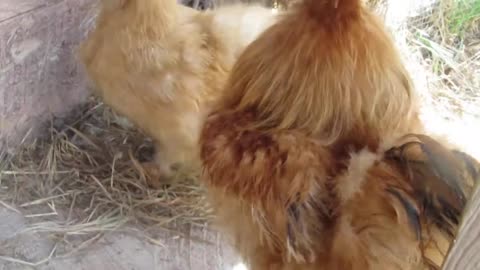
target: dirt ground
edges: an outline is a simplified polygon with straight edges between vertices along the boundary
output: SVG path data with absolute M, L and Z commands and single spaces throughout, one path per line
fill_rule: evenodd
M 48 262 L 42 263 L 42 260 L 48 259 L 53 250 L 55 254 L 63 252 L 55 248 L 55 239 L 50 239 L 35 233 L 22 232 L 27 228 L 28 220 L 21 214 L 2 206 L 0 210 L 0 266 L 1 270 L 28 270 L 32 269 L 45 270 L 63 270 L 67 269 L 78 270 L 156 270 L 232 270 L 240 261 L 218 233 L 207 228 L 187 228 L 190 233 L 190 237 L 196 240 L 189 240 L 185 237 L 179 237 L 178 234 L 165 231 L 158 233 L 158 242 L 154 244 L 135 233 L 133 229 L 129 232 L 129 228 L 107 234 L 83 250 L 78 250 L 75 254 L 63 256 L 54 255 Z M 12 262 L 4 258 L 7 254 L 17 259 L 29 262 L 33 265 Z M 212 242 L 207 245 L 204 241 Z

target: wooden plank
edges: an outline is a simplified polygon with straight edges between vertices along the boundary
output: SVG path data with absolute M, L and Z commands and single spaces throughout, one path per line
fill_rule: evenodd
M 464 216 L 462 224 L 456 241 L 448 256 L 443 268 L 445 270 L 476 270 L 480 269 L 480 254 L 479 256 L 480 248 L 480 189 L 477 184 L 476 190 L 470 202 L 467 210 Z

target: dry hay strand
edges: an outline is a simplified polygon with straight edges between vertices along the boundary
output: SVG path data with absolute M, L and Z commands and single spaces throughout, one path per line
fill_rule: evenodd
M 429 130 L 441 135 L 445 135 L 449 140 L 477 158 L 480 158 L 480 147 L 476 142 L 480 133 L 480 22 L 480 0 L 428 0 L 428 5 L 423 5 L 422 9 L 417 10 L 405 21 L 406 37 L 406 43 L 408 47 L 408 55 L 414 56 L 417 68 L 416 77 L 416 84 L 423 101 L 423 109 L 425 122 Z
M 208 221 L 210 212 L 204 198 L 204 191 L 196 184 L 195 177 L 179 174 L 179 181 L 170 186 L 160 190 L 151 189 L 147 186 L 145 176 L 137 160 L 151 154 L 151 143 L 139 132 L 101 103 L 92 100 L 81 108 L 80 117 L 72 119 L 57 119 L 51 123 L 49 138 L 36 140 L 30 144 L 22 146 L 15 155 L 0 154 L 0 201 L 3 206 L 23 214 L 31 224 L 26 231 L 51 234 L 60 239 L 73 235 L 83 235 L 90 239 L 99 234 L 123 228 L 128 224 L 140 225 L 147 238 L 149 229 L 162 228 L 171 230 L 187 225 L 195 225 L 204 226 Z
M 244 4 L 254 4 L 272 8 L 283 9 L 287 8 L 290 2 L 295 0 L 177 0 L 177 2 L 195 9 L 202 10 L 214 9 L 223 6 L 241 3 Z
M 388 7 L 388 0 L 365 0 L 365 3 L 368 8 L 369 8 L 382 18 L 385 19 Z
M 430 73 L 429 79 L 433 90 L 432 94 L 436 97 L 435 103 L 443 109 L 456 115 L 461 115 L 465 114 L 480 118 L 480 112 L 478 108 L 480 101 L 480 0 L 467 0 L 463 1 L 453 0 L 438 0 L 414 17 L 408 23 L 410 34 L 409 39 L 411 47 L 420 51 L 422 60 Z M 470 10 L 472 14 L 468 14 Z

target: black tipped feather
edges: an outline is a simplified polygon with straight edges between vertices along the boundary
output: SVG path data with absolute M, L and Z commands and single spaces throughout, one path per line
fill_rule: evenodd
M 473 183 L 477 181 L 479 164 L 474 159 L 461 152 L 447 149 L 443 146 L 428 136 L 422 135 L 407 135 L 402 145 L 392 148 L 386 153 L 385 157 L 390 160 L 409 178 L 409 182 L 414 191 L 414 196 L 422 212 L 421 214 L 436 225 L 449 236 L 453 237 L 458 226 L 468 198 L 471 193 Z M 405 207 L 408 213 L 408 205 L 404 204 Z
M 404 197 L 401 192 L 394 188 L 388 188 L 387 191 L 388 192 L 397 198 L 404 208 L 407 215 L 407 217 L 411 227 L 415 234 L 417 240 L 421 240 L 421 227 L 420 218 L 417 207 L 413 205 L 411 201 Z

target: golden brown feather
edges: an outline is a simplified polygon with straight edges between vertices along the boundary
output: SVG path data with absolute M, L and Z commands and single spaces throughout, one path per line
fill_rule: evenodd
M 219 109 L 235 108 L 241 110 L 251 107 L 256 107 L 260 116 L 256 126 L 262 128 L 296 128 L 327 142 L 334 142 L 343 138 L 350 138 L 360 131 L 367 131 L 366 135 L 377 139 L 381 136 L 423 130 L 418 117 L 418 107 L 411 79 L 402 62 L 391 38 L 378 18 L 357 1 L 338 1 L 336 9 L 332 0 L 303 1 L 291 7 L 290 11 L 251 44 L 237 61 Z
M 410 78 L 402 63 L 393 43 L 383 26 L 358 0 L 301 0 L 285 15 L 249 46 L 239 58 L 232 71 L 222 99 L 204 125 L 200 141 L 204 175 L 202 179 L 207 188 L 220 225 L 232 238 L 234 244 L 252 270 L 403 270 L 438 269 L 452 241 L 474 179 L 478 178 L 480 166 L 474 159 L 420 133 L 424 130 L 418 116 L 418 107 Z
M 207 121 L 202 137 L 203 146 L 201 155 L 205 165 L 204 180 L 221 225 L 232 238 L 234 243 L 252 270 L 275 269 L 360 269 L 399 269 L 403 270 L 439 269 L 448 249 L 454 238 L 466 200 L 471 193 L 474 181 L 478 181 L 480 164 L 466 154 L 459 155 L 456 150 L 449 149 L 427 136 L 412 134 L 395 142 L 384 152 L 372 152 L 366 149 L 352 152 L 347 156 L 336 156 L 334 147 L 321 144 L 316 140 L 295 130 L 261 131 L 250 126 L 258 116 L 253 109 L 242 112 L 227 111 L 213 116 Z

